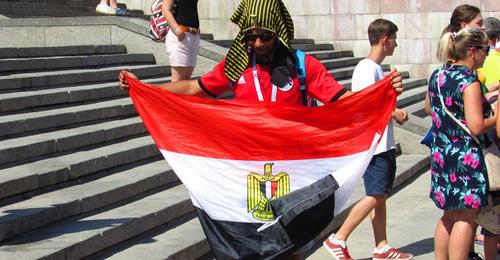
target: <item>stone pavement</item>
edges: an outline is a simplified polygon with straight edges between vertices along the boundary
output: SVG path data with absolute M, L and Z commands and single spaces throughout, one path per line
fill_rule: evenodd
M 430 185 L 430 170 L 422 174 L 412 182 L 398 191 L 389 198 L 387 206 L 388 215 L 387 220 L 387 230 L 389 242 L 393 247 L 397 247 L 403 251 L 414 253 L 415 259 L 424 260 L 429 260 L 434 259 L 433 246 L 433 238 L 435 226 L 442 213 L 433 203 L 428 197 L 428 193 Z M 348 241 L 348 245 L 351 256 L 357 259 L 371 259 L 373 247 L 373 234 L 369 218 L 366 218 L 351 235 Z M 331 259 L 331 255 L 321 246 L 319 249 L 307 258 L 309 260 Z M 476 246 L 476 251 L 482 253 L 482 246 Z M 496 260 L 500 259 L 498 254 Z

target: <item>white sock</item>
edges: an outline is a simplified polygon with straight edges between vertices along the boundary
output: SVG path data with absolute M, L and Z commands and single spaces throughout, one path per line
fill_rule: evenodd
M 331 234 L 333 235 L 330 235 L 329 240 L 333 243 L 339 245 L 343 246 L 341 247 L 346 247 L 346 241 L 344 240 L 340 240 L 335 238 L 335 234 Z
M 373 252 L 376 253 L 381 254 L 387 252 L 391 247 L 388 243 L 387 245 L 379 249 L 377 248 L 375 248 Z

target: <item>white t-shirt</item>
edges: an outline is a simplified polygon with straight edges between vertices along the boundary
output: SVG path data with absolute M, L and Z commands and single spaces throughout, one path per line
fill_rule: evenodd
M 365 58 L 358 63 L 353 73 L 352 79 L 352 83 L 351 88 L 353 92 L 359 91 L 371 85 L 385 77 L 382 66 L 376 63 L 372 59 Z M 374 154 L 378 154 L 396 148 L 396 145 L 394 135 L 394 127 L 391 119 L 386 128 L 379 144 Z

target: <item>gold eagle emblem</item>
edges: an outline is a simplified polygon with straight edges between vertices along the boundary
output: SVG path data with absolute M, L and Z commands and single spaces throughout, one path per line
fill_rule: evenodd
M 273 213 L 269 201 L 284 196 L 290 192 L 290 184 L 289 175 L 285 172 L 280 172 L 276 175 L 272 175 L 272 169 L 273 163 L 266 163 L 264 166 L 264 175 L 259 175 L 258 173 L 252 172 L 247 176 L 247 196 L 248 212 L 252 212 L 252 216 L 256 219 L 264 221 L 271 221 L 275 219 L 275 217 Z

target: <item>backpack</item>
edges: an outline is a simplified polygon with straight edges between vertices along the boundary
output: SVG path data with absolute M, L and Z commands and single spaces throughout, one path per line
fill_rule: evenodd
M 299 49 L 294 49 L 294 53 L 296 60 L 296 71 L 299 83 L 302 98 L 302 102 L 304 106 L 313 107 L 317 107 L 318 105 L 317 101 L 313 98 L 312 97 L 307 95 L 306 77 L 305 58 L 305 52 Z
M 154 41 L 159 42 L 163 42 L 170 28 L 162 12 L 162 8 L 163 0 L 154 0 L 152 4 L 151 9 L 152 14 L 149 21 L 149 26 L 148 33 L 150 38 Z M 175 14 L 175 12 L 177 1 L 175 0 L 172 7 L 172 13 Z

